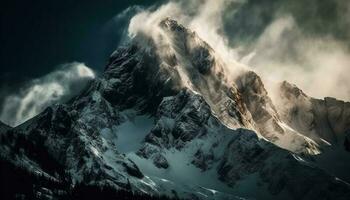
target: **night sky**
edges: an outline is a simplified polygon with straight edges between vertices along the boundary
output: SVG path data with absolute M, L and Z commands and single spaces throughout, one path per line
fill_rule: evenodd
M 118 42 L 118 35 L 114 35 L 108 42 L 105 37 L 105 27 L 112 18 L 126 8 L 132 5 L 137 5 L 146 6 L 153 5 L 156 1 L 144 0 L 105 0 L 101 1 L 95 0 L 53 0 L 49 1 L 45 0 L 26 1 L 20 0 L 10 0 L 2 3 L 1 8 L 1 56 L 0 60 L 1 64 L 0 85 L 2 90 L 15 88 L 24 82 L 34 78 L 39 77 L 51 71 L 61 63 L 76 61 L 83 62 L 91 68 L 98 71 L 102 70 L 111 49 L 105 49 L 118 44 L 105 45 L 110 42 Z

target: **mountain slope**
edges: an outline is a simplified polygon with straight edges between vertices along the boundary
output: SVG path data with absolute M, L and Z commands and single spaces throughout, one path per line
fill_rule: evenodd
M 76 191 L 102 191 L 124 191 L 149 198 L 164 195 L 173 198 L 196 199 L 257 199 L 346 199 L 350 194 L 350 185 L 320 168 L 311 161 L 315 154 L 322 154 L 323 146 L 309 138 L 307 134 L 299 133 L 292 123 L 287 123 L 283 114 L 270 98 L 259 76 L 253 72 L 241 71 L 237 77 L 230 77 L 230 70 L 242 70 L 235 66 L 227 66 L 209 45 L 204 42 L 194 33 L 171 19 L 165 19 L 157 25 L 160 34 L 155 37 L 142 33 L 137 34 L 128 45 L 120 48 L 113 53 L 103 75 L 91 82 L 83 92 L 66 104 L 51 106 L 34 118 L 19 126 L 7 131 L 0 137 L 1 161 L 9 166 L 17 166 L 29 176 L 39 175 L 39 181 L 33 181 L 24 186 L 23 191 L 12 191 L 27 198 L 31 197 L 27 191 L 33 191 L 35 197 L 42 198 L 50 197 L 60 199 L 74 196 Z
M 280 86 L 280 94 L 279 92 L 280 101 L 279 110 L 284 121 L 285 121 L 294 129 L 303 134 L 308 136 L 314 140 L 319 141 L 323 139 L 332 144 L 336 144 L 343 145 L 346 137 L 346 132 L 350 130 L 350 102 L 346 102 L 328 97 L 323 100 L 313 98 L 308 96 L 295 86 L 287 82 L 283 82 Z
M 301 90 L 294 85 L 287 82 L 283 82 L 278 87 L 278 100 L 275 101 L 282 120 L 292 128 L 300 133 L 312 139 L 320 145 L 323 146 L 323 153 L 315 156 L 316 164 L 346 181 L 350 182 L 350 175 L 348 171 L 350 167 L 349 147 L 350 129 L 350 103 L 327 97 L 323 100 L 313 98 L 308 96 Z

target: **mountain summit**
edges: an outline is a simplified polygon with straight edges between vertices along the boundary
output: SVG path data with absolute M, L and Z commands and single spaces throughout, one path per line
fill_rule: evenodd
M 294 85 L 284 82 L 279 85 L 277 95 L 271 98 L 261 78 L 254 72 L 224 60 L 204 41 L 194 32 L 179 24 L 174 20 L 167 18 L 158 23 L 154 33 L 140 32 L 134 35 L 130 43 L 116 50 L 112 55 L 102 76 L 93 80 L 81 94 L 65 104 L 52 105 L 40 114 L 21 125 L 4 131 L 0 135 L 1 164 L 4 177 L 1 181 L 4 196 L 10 198 L 18 197 L 26 199 L 76 199 L 97 197 L 129 199 L 348 199 L 350 193 L 349 178 L 344 167 L 348 166 L 349 158 L 350 103 L 328 98 L 321 100 L 310 98 Z M 334 168 L 325 163 L 334 161 L 334 154 L 345 159 L 335 161 L 343 164 Z

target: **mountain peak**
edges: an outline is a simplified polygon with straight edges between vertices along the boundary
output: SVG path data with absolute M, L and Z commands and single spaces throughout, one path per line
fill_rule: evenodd
M 177 93 L 183 89 L 187 89 L 201 95 L 209 105 L 213 113 L 222 123 L 231 128 L 239 128 L 243 127 L 254 130 L 262 137 L 286 149 L 298 152 L 308 152 L 319 153 L 317 145 L 305 136 L 291 132 L 281 121 L 274 104 L 270 98 L 259 75 L 252 71 L 240 71 L 236 79 L 230 76 L 230 68 L 236 69 L 236 67 L 223 62 L 221 57 L 204 41 L 197 35 L 174 20 L 166 18 L 158 24 L 161 28 L 160 34 L 156 38 L 152 35 L 142 35 L 142 37 L 148 37 L 150 42 L 144 43 L 136 36 L 129 46 L 119 49 L 112 55 L 110 63 L 105 73 L 103 82 L 105 86 L 101 92 L 103 97 L 109 101 L 124 105 L 133 105 L 138 104 L 140 108 L 155 113 L 154 107 L 160 104 L 163 98 Z M 302 148 L 286 141 L 290 140 L 300 144 L 304 144 Z
M 176 20 L 172 19 L 169 17 L 167 17 L 160 21 L 159 26 L 163 28 L 164 29 L 171 30 L 169 31 L 183 32 L 181 33 L 187 32 L 190 30 L 186 28 L 183 25 L 179 24 Z
M 283 81 L 281 84 L 280 88 L 282 92 L 284 92 L 285 95 L 289 97 L 289 95 L 291 95 L 295 98 L 299 98 L 300 96 L 300 98 L 307 97 L 307 95 L 300 89 L 295 85 L 290 83 L 286 81 Z
M 287 99 L 283 106 L 291 106 L 290 110 L 285 110 L 271 99 L 259 75 L 251 71 L 241 71 L 237 77 L 231 77 L 228 68 L 237 69 L 232 65 L 228 64 L 204 41 L 197 35 L 174 20 L 167 18 L 156 25 L 160 29 L 149 32 L 141 32 L 133 37 L 130 43 L 116 50 L 112 55 L 109 63 L 101 77 L 95 79 L 84 92 L 65 105 L 53 105 L 22 127 L 18 127 L 0 135 L 1 155 L 10 175 L 19 176 L 18 180 L 35 176 L 33 183 L 23 190 L 39 194 L 46 190 L 49 197 L 59 197 L 63 194 L 81 195 L 85 191 L 78 188 L 86 186 L 94 191 L 127 191 L 136 195 L 158 196 L 163 195 L 175 198 L 188 199 L 239 199 L 236 194 L 245 198 L 286 199 L 293 197 L 299 199 L 322 199 L 326 193 L 328 199 L 346 199 L 350 192 L 349 185 L 320 169 L 318 163 L 314 163 L 317 155 L 323 153 L 324 147 L 320 142 L 324 133 L 333 133 L 328 137 L 333 138 L 349 128 L 347 106 L 328 98 L 325 102 L 306 98 L 302 101 L 298 98 L 291 102 Z M 287 94 L 295 96 L 304 94 L 289 84 L 284 83 Z M 13 173 L 12 166 L 18 167 L 26 173 Z M 345 147 L 349 149 L 349 137 L 344 138 Z M 309 134 L 322 133 L 316 138 Z M 19 183 L 15 182 L 9 188 L 13 188 Z M 343 123 L 336 123 L 340 118 Z M 253 188 L 253 192 L 246 188 Z

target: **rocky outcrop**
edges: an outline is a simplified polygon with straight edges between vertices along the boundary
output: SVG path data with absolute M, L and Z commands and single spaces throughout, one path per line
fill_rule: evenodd
M 219 178 L 224 181 L 228 182 L 229 185 L 234 186 L 240 184 L 240 180 L 244 180 L 253 174 L 257 175 L 261 182 L 260 184 L 265 185 L 270 193 L 278 196 L 282 191 L 286 192 L 288 197 L 282 198 L 299 199 L 347 199 L 343 194 L 347 193 L 347 186 L 342 185 L 341 181 L 335 179 L 331 175 L 324 176 L 324 171 L 316 168 L 309 162 L 298 156 L 282 150 L 276 150 L 276 147 L 262 140 L 259 141 L 255 134 L 251 132 L 246 132 L 242 131 L 237 134 L 241 135 L 231 140 L 225 152 L 222 160 L 218 168 Z M 328 193 L 328 188 L 333 187 L 338 188 L 332 193 Z M 295 184 L 297 181 L 304 184 Z
M 148 159 L 166 158 L 168 155 L 167 151 L 175 148 L 186 157 L 190 158 L 192 164 L 204 173 L 212 170 L 216 170 L 220 180 L 226 183 L 233 188 L 240 188 L 243 181 L 254 175 L 254 178 L 249 186 L 258 190 L 263 190 L 264 186 L 268 188 L 269 198 L 274 198 L 307 199 L 334 199 L 336 198 L 345 199 L 349 188 L 340 181 L 336 181 L 331 175 L 328 175 L 323 171 L 314 167 L 312 163 L 299 156 L 279 148 L 263 139 L 259 139 L 256 133 L 245 129 L 231 130 L 221 124 L 219 120 L 214 117 L 210 111 L 209 106 L 202 97 L 193 93 L 189 90 L 184 90 L 174 97 L 168 97 L 163 100 L 158 109 L 157 116 L 156 128 L 151 131 L 146 140 L 138 155 Z M 327 193 L 329 187 L 334 187 L 338 188 L 335 193 L 324 196 L 319 194 Z M 295 184 L 295 179 L 304 182 L 308 182 L 308 184 Z M 171 169 L 173 166 L 167 162 L 167 169 Z M 155 165 L 157 166 L 158 161 L 154 161 Z M 312 187 L 317 184 L 321 187 Z
M 346 102 L 327 97 L 323 100 L 313 98 L 308 96 L 295 86 L 287 82 L 283 82 L 280 87 L 279 100 L 275 101 L 280 103 L 277 106 L 283 120 L 292 128 L 300 133 L 305 135 L 322 144 L 324 140 L 335 145 L 344 143 L 345 132 L 350 129 L 350 102 Z
M 253 119 L 256 124 L 260 134 L 270 141 L 274 142 L 274 141 L 278 140 L 278 134 L 283 135 L 284 131 L 282 127 L 278 124 L 279 120 L 279 117 L 275 108 L 260 78 L 256 73 L 250 71 L 243 74 L 238 78 L 237 83 L 239 91 L 242 95 L 243 101 L 252 115 Z
M 249 71 L 241 74 L 236 80 L 238 90 L 242 97 L 242 101 L 252 116 L 253 125 L 258 132 L 263 137 L 277 145 L 285 149 L 287 149 L 296 153 L 316 155 L 320 153 L 319 145 L 309 138 L 299 133 L 291 128 L 281 119 L 273 102 L 269 96 L 261 79 L 255 72 Z
M 70 193 L 71 187 L 78 184 L 101 186 L 107 186 L 119 190 L 130 190 L 130 184 L 139 189 L 135 189 L 138 193 L 142 193 L 140 188 L 146 188 L 150 187 L 140 182 L 144 176 L 135 163 L 119 152 L 116 147 L 114 141 L 105 141 L 110 138 L 100 132 L 105 128 L 122 123 L 123 117 L 117 110 L 112 108 L 111 104 L 98 95 L 97 96 L 96 91 L 85 97 L 75 101 L 70 105 L 56 105 L 48 108 L 43 112 L 27 123 L 6 132 L 6 134 L 1 135 L 1 159 L 10 165 L 19 166 L 30 176 L 38 174 L 55 183 L 68 185 L 64 189 L 64 193 Z M 40 183 L 35 183 L 35 188 L 39 190 L 33 192 L 43 193 Z M 53 193 L 50 198 L 56 198 L 57 194 Z M 84 102 L 84 107 L 80 106 Z

